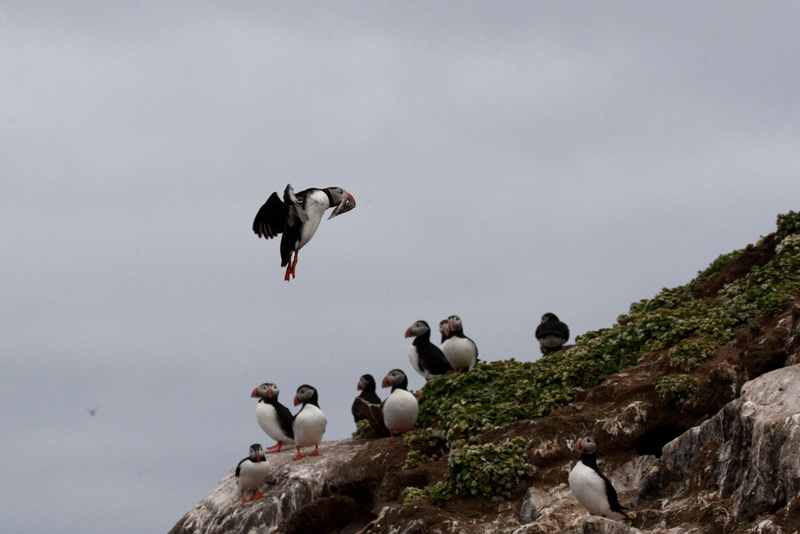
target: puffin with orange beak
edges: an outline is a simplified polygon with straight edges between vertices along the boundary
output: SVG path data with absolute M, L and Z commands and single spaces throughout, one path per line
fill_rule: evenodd
M 382 382 L 382 387 L 392 387 L 391 392 L 382 405 L 383 422 L 392 437 L 407 431 L 413 427 L 419 414 L 419 406 L 416 397 L 407 390 L 408 378 L 402 370 L 394 369 L 385 376 Z
M 299 460 L 305 457 L 301 452 L 301 447 L 314 446 L 314 452 L 308 456 L 320 456 L 318 448 L 326 428 L 326 419 L 318 404 L 318 394 L 316 389 L 306 383 L 298 388 L 294 401 L 295 406 L 302 404 L 300 411 L 294 416 L 293 427 L 294 438 L 297 451 L 297 456 L 292 460 Z
M 352 195 L 340 187 L 312 188 L 296 193 L 289 183 L 284 190 L 283 201 L 274 191 L 258 211 L 253 223 L 253 231 L 260 237 L 271 239 L 283 233 L 280 245 L 281 267 L 286 267 L 285 280 L 294 279 L 299 250 L 312 239 L 327 209 L 334 207 L 329 219 L 355 209 L 356 203 Z
M 268 474 L 269 470 L 261 445 L 257 443 L 250 446 L 249 456 L 241 460 L 237 466 L 235 471 L 235 475 L 238 487 L 242 497 L 242 505 L 255 500 L 261 499 L 263 495 L 258 489 Z M 251 498 L 247 499 L 244 494 L 248 491 L 253 491 Z
M 264 383 L 253 390 L 251 397 L 259 399 L 256 409 L 257 418 L 259 425 L 269 437 L 276 441 L 276 444 L 267 448 L 267 453 L 279 453 L 284 443 L 293 445 L 293 418 L 290 410 L 278 401 L 279 389 L 274 383 Z
M 601 473 L 597 465 L 597 445 L 592 437 L 583 437 L 574 443 L 573 450 L 581 453 L 580 459 L 569 474 L 568 480 L 571 491 L 580 504 L 592 515 L 600 516 L 612 519 L 624 519 L 632 517 L 619 502 L 617 494 L 610 480 Z
M 414 340 L 408 350 L 408 358 L 413 368 L 427 380 L 440 376 L 448 372 L 454 370 L 451 365 L 440 348 L 434 345 L 430 340 L 431 331 L 427 321 L 419 320 L 410 326 L 405 333 L 406 338 L 414 337 Z

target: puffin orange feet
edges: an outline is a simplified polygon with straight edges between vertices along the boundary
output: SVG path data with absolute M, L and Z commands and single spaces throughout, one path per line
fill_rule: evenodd
M 256 489 L 251 501 L 257 500 L 262 498 L 265 496 L 257 489 Z
M 299 251 L 294 251 L 293 261 L 292 259 L 287 266 L 285 277 L 285 281 L 290 281 L 290 274 L 292 279 L 295 277 L 295 271 L 299 255 Z
M 267 453 L 270 454 L 274 453 L 278 453 L 281 451 L 282 443 L 283 442 L 277 442 L 276 444 L 267 448 Z
M 297 447 L 297 456 L 294 457 L 293 460 L 299 460 L 305 457 L 305 456 L 301 454 L 300 449 L 301 448 Z
M 309 455 L 312 456 L 321 456 L 321 455 L 318 451 L 318 445 L 315 446 L 315 451 L 311 454 Z

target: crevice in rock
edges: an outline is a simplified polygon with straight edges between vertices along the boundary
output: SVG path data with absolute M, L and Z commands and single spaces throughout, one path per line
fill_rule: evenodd
M 662 452 L 662 447 L 682 434 L 686 430 L 675 425 L 664 425 L 652 429 L 643 434 L 635 443 L 635 449 L 638 455 L 642 456 L 647 455 L 653 455 L 660 459 Z

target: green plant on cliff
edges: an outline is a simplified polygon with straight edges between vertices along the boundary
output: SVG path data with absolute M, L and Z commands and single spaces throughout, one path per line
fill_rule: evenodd
M 668 406 L 674 408 L 679 408 L 697 392 L 699 385 L 697 378 L 690 375 L 673 374 L 663 377 L 656 386 L 656 392 L 663 403 Z
M 514 360 L 483 362 L 468 372 L 430 380 L 421 391 L 419 426 L 440 429 L 451 451 L 451 457 L 459 458 L 488 431 L 513 422 L 542 416 L 572 401 L 578 391 L 595 386 L 610 375 L 635 365 L 646 355 L 654 351 L 671 349 L 670 359 L 673 366 L 687 372 L 699 365 L 719 347 L 732 339 L 737 331 L 762 313 L 778 314 L 800 291 L 800 212 L 778 216 L 777 246 L 770 261 L 760 267 L 754 266 L 748 274 L 728 284 L 711 297 L 695 298 L 698 288 L 741 256 L 742 250 L 720 256 L 692 281 L 683 286 L 663 290 L 651 299 L 632 304 L 629 313 L 620 316 L 614 326 L 578 336 L 574 346 L 545 356 L 534 362 L 521 362 Z M 666 401 L 678 403 L 693 394 L 693 378 L 665 381 L 658 392 Z M 442 486 L 437 489 L 440 495 L 447 490 Z M 535 355 L 525 354 L 524 359 Z
M 463 446 L 452 451 L 448 459 L 449 477 L 454 492 L 459 495 L 486 498 L 498 496 L 507 496 L 514 489 L 521 479 L 533 475 L 534 467 L 525 460 L 524 453 L 524 441 L 521 437 L 516 439 L 497 444 L 491 443 Z
M 742 250 L 721 255 L 691 282 L 683 286 L 663 290 L 653 298 L 632 304 L 628 314 L 620 316 L 613 327 L 590 332 L 578 337 L 573 347 L 546 356 L 534 362 L 522 362 L 511 360 L 481 363 L 471 371 L 430 380 L 421 392 L 419 424 L 441 428 L 450 448 L 476 441 L 487 431 L 512 422 L 541 416 L 572 401 L 578 390 L 595 386 L 610 375 L 638 363 L 643 356 L 653 351 L 674 348 L 674 365 L 683 370 L 690 370 L 711 354 L 716 348 L 732 339 L 736 331 L 762 312 L 775 314 L 800 293 L 800 236 L 795 233 L 800 227 L 800 214 L 791 212 L 778 217 L 778 236 L 782 236 L 771 261 L 724 287 L 713 297 L 697 299 L 692 295 L 699 286 L 741 255 Z

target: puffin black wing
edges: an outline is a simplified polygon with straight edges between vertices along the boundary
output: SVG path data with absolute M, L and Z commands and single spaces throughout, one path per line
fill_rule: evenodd
M 238 478 L 240 476 L 241 468 L 241 464 L 247 460 L 249 460 L 249 457 L 242 459 L 237 465 L 235 472 L 235 476 Z
M 287 437 L 294 438 L 293 429 L 293 421 L 294 417 L 288 408 L 279 402 L 275 402 L 274 407 L 278 417 L 281 428 Z
M 442 375 L 453 370 L 453 368 L 440 349 L 434 345 L 427 339 L 422 340 L 418 344 L 417 341 L 423 336 L 420 336 L 413 341 L 417 348 L 419 355 L 419 365 L 421 369 L 425 370 L 434 375 Z
M 610 480 L 595 467 L 596 471 L 604 481 L 609 507 L 613 511 L 625 516 L 627 516 L 626 508 L 619 503 L 618 496 Z
M 286 221 L 286 206 L 275 191 L 258 211 L 253 223 L 253 230 L 259 237 L 263 237 L 268 239 L 273 238 L 283 232 Z

